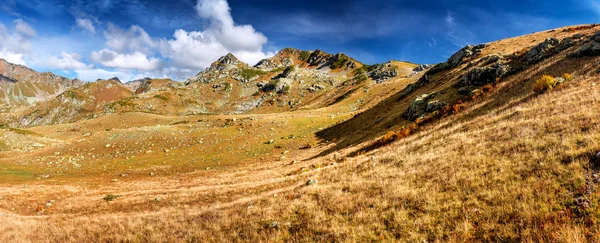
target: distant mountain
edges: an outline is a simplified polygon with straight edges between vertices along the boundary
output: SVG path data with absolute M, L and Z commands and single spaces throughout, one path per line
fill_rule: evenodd
M 48 100 L 69 89 L 81 86 L 83 82 L 77 79 L 73 80 L 55 75 L 49 72 L 39 73 L 22 65 L 14 64 L 10 63 L 3 59 L 0 59 L 0 106 L 4 105 L 15 106 L 28 105 L 32 105 L 38 102 Z
M 123 99 L 133 96 L 133 92 L 116 80 L 112 79 L 108 80 L 99 80 L 95 82 L 91 82 L 79 87 L 68 90 L 57 96 L 56 97 L 31 108 L 31 111 L 23 116 L 17 121 L 17 125 L 22 126 L 31 126 L 67 123 L 72 122 L 86 118 L 94 118 L 100 114 L 105 113 L 114 113 L 114 106 L 110 105 L 116 101 L 120 101 L 125 105 L 127 101 Z
M 208 68 L 182 83 L 167 79 L 155 79 L 147 78 L 131 81 L 124 84 L 117 78 L 89 83 L 82 86 L 77 85 L 56 97 L 26 111 L 16 117 L 11 124 L 18 126 L 32 126 L 72 122 L 82 119 L 89 119 L 105 114 L 125 112 L 142 112 L 166 115 L 251 113 L 280 112 L 304 108 L 316 108 L 339 104 L 348 99 L 344 105 L 346 110 L 357 110 L 365 106 L 370 106 L 381 98 L 382 94 L 394 89 L 378 85 L 392 80 L 401 81 L 415 74 L 418 64 L 394 61 L 370 66 L 363 64 L 344 54 L 329 54 L 319 50 L 308 51 L 286 48 L 271 58 L 263 60 L 253 67 L 241 61 L 230 53 L 218 59 Z

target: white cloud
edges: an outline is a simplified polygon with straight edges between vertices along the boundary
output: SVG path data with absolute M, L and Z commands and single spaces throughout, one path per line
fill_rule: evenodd
M 168 40 L 163 40 L 161 46 L 161 51 L 164 56 L 169 58 L 179 67 L 202 69 L 207 67 L 221 56 L 228 53 L 227 49 L 217 41 L 213 35 L 202 32 L 197 32 L 195 31 L 189 32 L 180 29 L 175 31 L 173 36 L 175 39 Z
M 54 56 L 49 57 L 47 61 L 46 67 L 50 68 L 66 70 L 82 70 L 89 69 L 93 66 L 85 64 L 81 61 L 81 57 L 79 54 L 73 53 L 61 52 L 61 59 Z
M 109 22 L 107 30 L 104 33 L 106 40 L 106 45 L 108 48 L 120 53 L 129 52 L 141 52 L 147 54 L 152 53 L 158 45 L 150 36 L 144 29 L 137 25 L 132 25 L 129 29 L 125 30 L 114 24 L 110 23 Z
M 4 24 L 0 23 L 0 57 L 12 63 L 21 64 L 25 65 L 26 63 L 25 59 L 26 55 L 31 53 L 31 48 L 29 40 L 30 35 L 25 35 L 24 33 L 20 33 L 17 27 L 19 24 L 19 22 L 15 21 L 15 33 L 11 33 L 8 29 Z
M 162 69 L 162 61 L 157 58 L 149 58 L 144 54 L 140 52 L 136 52 L 128 54 L 122 54 L 108 49 L 104 49 L 96 52 L 92 52 L 91 57 L 93 61 L 100 63 L 105 66 L 112 68 L 129 69 L 133 69 L 142 71 L 146 71 L 157 70 Z
M 37 36 L 37 33 L 35 29 L 21 19 L 18 19 L 13 21 L 13 24 L 14 22 L 16 32 L 26 37 L 32 37 Z
M 250 64 L 254 64 L 261 60 L 273 54 L 263 52 L 262 47 L 268 40 L 263 34 L 258 32 L 250 25 L 236 25 L 233 20 L 228 3 L 224 0 L 198 0 L 196 7 L 197 13 L 202 18 L 210 22 L 209 28 L 203 31 L 188 31 L 180 29 L 173 34 L 174 39 L 166 40 L 161 40 L 161 54 L 170 59 L 179 67 L 186 68 L 202 69 L 207 67 L 221 56 L 231 52 L 241 60 Z
M 18 53 L 14 53 L 6 50 L 0 50 L 0 58 L 2 58 L 11 63 L 17 64 L 26 65 L 26 63 L 23 58 L 23 54 Z
M 96 33 L 96 29 L 91 19 L 87 18 L 80 18 L 76 19 L 76 25 L 82 29 L 86 30 L 92 33 Z
M 456 22 L 453 12 L 449 11 L 448 10 L 444 20 L 447 28 L 446 39 L 456 46 L 461 48 L 472 43 L 476 36 L 471 31 L 463 27 Z

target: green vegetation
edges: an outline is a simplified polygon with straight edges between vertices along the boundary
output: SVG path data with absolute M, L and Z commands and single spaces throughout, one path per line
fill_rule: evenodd
M 118 195 L 115 195 L 109 194 L 107 195 L 106 195 L 103 199 L 108 202 L 113 201 L 122 196 Z
M 347 57 L 344 55 L 339 55 L 339 59 L 332 63 L 330 67 L 333 69 L 337 69 L 343 67 L 349 61 Z
M 224 82 L 225 87 L 225 91 L 227 92 L 231 92 L 233 89 L 233 87 L 231 83 L 226 82 L 225 84 Z
M 248 80 L 253 78 L 257 76 L 267 74 L 264 71 L 252 68 L 245 68 L 240 71 L 240 76 L 241 74 L 242 78 Z
M 281 67 L 274 69 L 269 72 L 273 73 L 277 73 L 285 71 L 285 69 L 288 67 Z
M 21 135 L 27 135 L 36 136 L 40 136 L 40 135 L 34 132 L 28 130 L 24 130 L 15 128 L 8 128 L 8 130 L 18 134 Z
M 111 108 L 116 108 L 117 106 L 124 107 L 128 107 L 135 108 L 136 104 L 131 101 L 135 98 L 131 97 L 130 98 L 126 98 L 116 101 L 109 105 L 107 105 Z
M 354 75 L 366 74 L 367 73 L 373 70 L 374 68 L 374 66 L 364 65 L 354 71 Z
M 310 56 L 310 52 L 306 51 L 301 51 L 301 52 L 298 58 L 299 60 L 306 61 Z
M 569 73 L 564 73 L 562 77 L 564 78 L 566 82 L 568 82 L 572 80 L 573 78 L 573 76 Z
M 0 140 L 0 151 L 4 151 L 9 149 L 8 145 L 3 141 Z
M 553 89 L 557 84 L 555 79 L 551 76 L 547 75 L 543 75 L 542 77 L 536 80 L 533 86 L 533 90 L 534 92 L 539 94 Z
M 160 99 L 164 101 L 168 101 L 169 99 L 168 97 L 158 94 L 153 96 L 155 97 L 154 98 Z
M 289 94 L 291 89 L 291 86 L 289 85 L 285 85 L 283 88 L 282 93 L 285 94 Z
M 63 97 L 66 97 L 70 99 L 80 99 L 80 97 L 77 93 L 77 92 L 70 90 L 63 92 Z

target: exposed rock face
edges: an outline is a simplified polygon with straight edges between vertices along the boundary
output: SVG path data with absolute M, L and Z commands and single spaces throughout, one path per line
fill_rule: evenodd
M 600 32 L 594 35 L 587 40 L 587 42 L 576 51 L 569 56 L 571 57 L 594 56 L 600 55 Z
M 420 117 L 426 116 L 426 113 L 431 112 L 446 105 L 446 104 L 437 100 L 432 100 L 438 93 L 431 93 L 429 94 L 422 94 L 416 97 L 412 104 L 407 110 L 404 115 L 408 119 L 413 121 Z
M 286 48 L 278 52 L 274 57 L 262 60 L 257 64 L 254 67 L 261 70 L 269 71 L 274 69 L 286 67 L 291 66 L 295 64 L 294 60 L 300 61 L 304 61 L 308 58 L 311 53 L 310 51 L 304 51 L 292 48 Z
M 389 79 L 398 76 L 398 72 L 397 68 L 393 66 L 390 62 L 382 64 L 377 64 L 373 66 L 373 70 L 368 73 L 368 77 L 372 78 L 376 83 L 380 83 L 384 82 Z
M 480 53 L 481 53 L 482 49 L 486 47 L 488 45 L 486 44 L 478 44 L 480 45 L 473 46 L 469 45 L 458 51 L 458 52 L 451 56 L 447 62 L 450 68 L 456 67 L 462 63 L 464 59 L 472 57 Z
M 484 67 L 475 67 L 471 69 L 462 77 L 458 87 L 462 87 L 471 85 L 474 86 L 479 86 L 491 83 L 502 77 L 510 71 L 510 66 L 498 62 L 490 66 Z
M 553 54 L 553 49 L 557 47 L 561 41 L 555 38 L 547 38 L 545 41 L 532 48 L 523 56 L 523 60 L 528 63 L 531 64 L 536 63 Z
M 221 71 L 228 70 L 232 69 L 241 65 L 243 66 L 247 64 L 240 61 L 233 54 L 229 53 L 228 54 L 220 58 L 215 62 L 206 70 L 209 71 Z
M 470 45 L 466 46 L 451 56 L 447 61 L 448 62 L 441 63 L 435 66 L 428 71 L 428 73 L 433 74 L 438 72 L 456 67 L 463 63 L 464 60 L 470 58 L 475 57 L 481 53 L 484 48 L 488 46 L 487 44 L 480 44 L 474 46 Z
M 413 69 L 413 72 L 421 72 L 425 71 L 430 68 L 434 66 L 433 65 L 427 64 L 422 64 L 418 66 Z
M 143 79 L 142 83 L 139 86 L 135 91 L 135 94 L 149 93 L 150 92 L 161 91 L 174 88 L 182 84 L 168 79 Z
M 292 86 L 293 82 L 293 80 L 286 78 L 278 78 L 280 79 L 273 80 L 269 83 L 260 85 L 261 88 L 263 92 L 274 92 L 282 94 L 287 93 L 288 93 Z
M 184 82 L 187 85 L 198 82 L 205 83 L 210 83 L 218 79 L 223 79 L 230 78 L 235 75 L 239 75 L 239 70 L 246 68 L 250 68 L 250 66 L 238 60 L 233 54 L 229 53 L 211 64 L 211 66 L 204 71 L 200 72 L 196 76 L 189 79 Z
M 152 79 L 148 77 L 145 78 L 131 81 L 130 81 L 124 84 L 127 87 L 134 91 L 138 90 L 139 87 L 144 83 Z

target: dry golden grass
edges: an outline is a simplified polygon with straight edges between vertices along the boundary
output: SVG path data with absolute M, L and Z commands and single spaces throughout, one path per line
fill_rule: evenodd
M 462 119 L 490 100 L 484 100 L 457 114 L 379 150 L 352 158 L 343 156 L 357 148 L 344 149 L 338 154 L 295 163 L 277 162 L 243 165 L 231 170 L 193 173 L 170 177 L 144 178 L 113 184 L 102 183 L 92 186 L 43 185 L 19 186 L 5 186 L 0 193 L 3 198 L 0 205 L 12 200 L 19 203 L 41 203 L 60 194 L 61 199 L 43 216 L 22 216 L 6 210 L 1 211 L 0 238 L 10 241 L 124 241 L 145 242 L 180 241 L 201 242 L 234 241 L 343 241 L 347 242 L 384 241 L 455 242 L 474 241 L 597 242 L 600 193 L 587 190 L 595 184 L 591 181 L 593 172 L 588 155 L 600 150 L 600 91 L 594 78 L 578 78 L 567 87 L 538 96 L 524 103 L 515 99 L 472 119 Z M 591 201 L 590 208 L 576 206 L 575 200 L 583 195 Z M 325 147 L 308 151 L 291 159 L 309 158 Z M 110 193 L 124 196 L 108 204 L 101 198 Z M 318 179 L 317 185 L 305 186 L 307 179 Z M 160 202 L 153 201 L 157 197 L 163 198 Z

